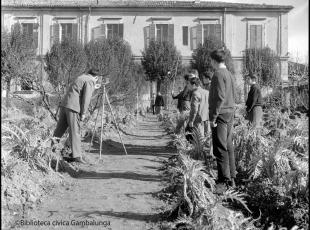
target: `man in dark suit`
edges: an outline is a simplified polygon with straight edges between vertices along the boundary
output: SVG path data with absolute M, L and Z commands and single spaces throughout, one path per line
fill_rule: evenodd
M 248 95 L 246 103 L 247 109 L 246 107 L 247 116 L 246 116 L 253 127 L 260 127 L 261 125 L 262 118 L 263 112 L 262 108 L 263 102 L 261 92 L 259 87 L 256 83 L 257 77 L 254 75 L 251 75 L 247 76 L 247 81 L 248 83 L 251 87 L 249 92 Z
M 158 92 L 155 100 L 155 110 L 156 114 L 157 114 L 161 116 L 162 116 L 162 112 L 164 105 L 164 101 L 163 97 L 160 92 Z
M 184 74 L 185 86 L 182 92 L 181 91 L 178 95 L 174 95 L 174 92 L 171 92 L 173 99 L 178 99 L 178 108 L 180 112 L 180 114 L 177 125 L 175 131 L 176 134 L 180 134 L 181 131 L 185 131 L 184 130 L 186 126 L 186 123 L 188 119 L 190 109 L 191 93 L 190 79 L 195 78 L 197 77 L 193 74 L 186 74 L 185 76 Z
M 91 69 L 87 73 L 80 76 L 75 79 L 75 81 L 71 84 L 67 93 L 62 101 L 60 105 L 60 110 L 59 117 L 56 128 L 54 132 L 54 137 L 61 138 L 69 127 L 69 137 L 71 144 L 72 156 L 68 158 L 69 157 L 64 157 L 64 160 L 71 162 L 76 162 L 85 163 L 82 157 L 81 147 L 80 126 L 80 122 L 84 120 L 87 111 L 91 100 L 92 95 L 95 89 L 95 85 L 98 78 L 98 71 Z

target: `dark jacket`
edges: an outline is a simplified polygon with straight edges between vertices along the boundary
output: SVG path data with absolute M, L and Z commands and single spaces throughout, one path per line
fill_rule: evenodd
M 159 95 L 157 95 L 155 101 L 155 106 L 164 106 L 164 101 L 163 96 Z
M 259 86 L 257 84 L 253 84 L 255 85 L 252 85 L 248 94 L 247 100 L 246 103 L 246 107 L 247 105 L 246 111 L 249 112 L 256 106 L 262 106 L 263 104 L 263 102 L 261 92 Z
M 234 112 L 235 102 L 234 97 L 235 99 L 235 90 L 236 92 L 234 80 L 232 74 L 225 68 L 221 68 L 217 70 L 216 70 L 212 78 L 211 83 L 209 97 L 209 116 L 210 122 L 214 122 L 217 118 L 219 114 L 229 113 L 230 112 Z
M 70 109 L 82 115 L 86 113 L 91 100 L 92 94 L 95 88 L 95 81 L 93 77 L 91 75 L 83 74 L 75 79 L 75 81 L 71 84 L 67 93 L 61 103 L 60 106 Z
M 178 108 L 180 112 L 185 111 L 189 111 L 190 109 L 191 92 L 187 85 L 185 86 L 182 92 L 181 92 L 177 95 L 176 96 L 172 96 L 173 99 L 178 99 L 178 101 L 177 108 Z

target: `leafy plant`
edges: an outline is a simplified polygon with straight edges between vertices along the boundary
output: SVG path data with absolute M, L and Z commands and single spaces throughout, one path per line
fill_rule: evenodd
M 201 80 L 202 78 L 202 74 L 208 71 L 214 72 L 214 68 L 211 64 L 211 52 L 217 49 L 224 49 L 224 50 L 226 54 L 226 58 L 225 63 L 229 71 L 233 73 L 235 72 L 233 62 L 230 51 L 227 48 L 224 42 L 220 40 L 213 36 L 208 36 L 205 41 L 203 45 L 201 44 L 198 45 L 197 49 L 195 49 L 192 55 L 191 67 L 198 70 L 199 76 Z
M 161 91 L 161 83 L 165 80 L 163 79 L 169 78 L 168 72 L 173 70 L 177 64 L 180 67 L 181 63 L 180 53 L 177 50 L 175 46 L 169 42 L 150 41 L 148 48 L 142 52 L 142 58 L 141 63 L 147 76 L 148 80 L 153 81 L 157 81 L 157 92 Z
M 46 53 L 44 60 L 46 65 L 45 69 L 48 75 L 48 79 L 59 92 L 63 94 L 68 87 L 74 79 L 85 71 L 87 66 L 87 57 L 85 53 L 82 45 L 72 40 L 66 38 L 60 43 L 56 43 L 52 46 L 50 51 Z
M 10 33 L 3 31 L 1 34 L 1 78 L 6 84 L 6 103 L 7 109 L 10 105 L 11 84 L 14 79 L 17 84 L 20 81 L 32 71 L 31 67 L 35 60 L 36 54 L 36 50 L 34 46 L 33 41 L 27 34 L 23 32 L 20 23 L 14 24 Z

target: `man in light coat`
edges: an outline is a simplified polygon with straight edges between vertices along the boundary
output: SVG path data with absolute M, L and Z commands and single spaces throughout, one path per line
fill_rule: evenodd
M 204 89 L 200 86 L 200 82 L 199 78 L 193 78 L 190 80 L 191 90 L 192 88 L 191 106 L 188 125 L 191 129 L 193 127 L 198 129 L 201 135 L 204 136 L 206 135 L 208 124 L 208 120 L 209 108 L 208 110 L 209 104 L 208 106 L 209 91 Z
M 95 85 L 98 78 L 98 71 L 91 69 L 85 74 L 83 74 L 75 79 L 75 81 L 71 84 L 67 93 L 62 101 L 60 105 L 60 110 L 59 117 L 55 131 L 53 136 L 56 137 L 61 138 L 69 127 L 69 137 L 71 145 L 72 155 L 71 157 L 64 157 L 64 161 L 73 162 L 85 163 L 82 157 L 81 143 L 80 130 L 80 122 L 84 120 L 87 111 L 91 100 L 92 95 L 95 89 Z

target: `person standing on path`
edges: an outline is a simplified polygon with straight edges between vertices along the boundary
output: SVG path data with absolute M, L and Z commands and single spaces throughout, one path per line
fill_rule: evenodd
M 188 127 L 190 128 L 194 128 L 198 129 L 203 138 L 206 134 L 208 126 L 207 127 L 208 121 L 208 105 L 209 91 L 208 91 L 204 89 L 200 86 L 200 81 L 198 78 L 194 78 L 190 80 L 190 82 L 192 91 L 191 104 L 191 108 L 189 118 Z
M 71 162 L 76 162 L 85 163 L 82 157 L 81 147 L 80 126 L 80 122 L 84 120 L 87 111 L 91 100 L 92 95 L 95 89 L 95 85 L 98 78 L 98 71 L 92 69 L 87 72 L 87 74 L 83 74 L 75 79 L 75 81 L 71 84 L 67 93 L 62 101 L 60 105 L 60 110 L 59 117 L 55 131 L 53 136 L 56 137 L 61 138 L 69 127 L 69 137 L 71 145 L 72 156 L 68 157 L 64 157 L 64 160 Z
M 162 118 L 162 112 L 164 105 L 164 101 L 163 97 L 160 92 L 158 92 L 155 100 L 155 110 L 157 115 L 159 115 L 159 120 L 163 119 Z
M 259 86 L 256 84 L 257 78 L 255 75 L 250 75 L 248 76 L 247 77 L 247 81 L 248 83 L 251 87 L 249 92 L 248 95 L 246 103 L 246 110 L 247 114 L 246 116 L 248 119 L 250 124 L 254 127 L 260 127 L 263 113 L 262 107 L 263 103 L 261 92 Z
M 210 91 L 210 88 L 212 75 L 211 71 L 206 71 L 206 72 L 202 74 L 203 88 L 209 91 Z
M 235 86 L 232 74 L 227 69 L 225 63 L 225 51 L 222 49 L 212 51 L 211 56 L 211 63 L 215 70 L 211 83 L 209 98 L 209 118 L 212 131 L 213 153 L 216 158 L 218 173 L 218 179 L 216 189 L 216 193 L 222 193 L 230 186 L 234 187 L 236 174 L 235 158 L 232 140 L 233 126 L 235 103 L 234 99 L 235 97 Z
M 177 95 L 175 95 L 173 90 L 172 89 L 171 94 L 173 99 L 177 99 L 177 108 L 180 114 L 182 111 L 182 93 L 183 91 L 181 87 L 179 87 L 179 90 Z
M 197 77 L 193 74 L 186 74 L 185 76 L 184 74 L 185 86 L 182 92 L 179 94 L 175 96 L 174 97 L 174 93 L 172 91 L 172 96 L 175 100 L 177 98 L 180 102 L 180 109 L 179 107 L 180 114 L 177 125 L 175 131 L 176 134 L 180 134 L 181 131 L 185 129 L 186 125 L 187 124 L 185 124 L 188 119 L 189 114 L 190 110 L 191 92 L 192 94 L 191 90 L 190 79 L 196 78 Z

